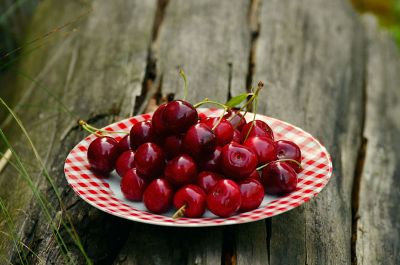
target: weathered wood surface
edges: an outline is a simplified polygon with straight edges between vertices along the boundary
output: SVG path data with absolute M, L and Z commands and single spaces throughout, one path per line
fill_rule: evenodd
M 28 88 L 20 106 L 29 102 L 46 107 L 26 110 L 22 107 L 17 108 L 58 186 L 67 210 L 91 259 L 97 264 L 348 264 L 399 263 L 398 213 L 399 207 L 395 202 L 399 198 L 398 157 L 399 124 L 396 119 L 400 112 L 398 105 L 399 91 L 396 87 L 398 83 L 399 57 L 389 40 L 374 30 L 366 30 L 346 0 L 324 1 L 243 1 L 186 1 L 182 0 L 158 1 L 98 1 L 92 2 L 47 0 L 40 3 L 31 27 L 30 39 L 35 38 L 93 9 L 90 13 L 66 28 L 67 35 L 59 32 L 55 41 L 21 61 L 19 67 L 24 73 L 37 78 L 40 83 L 35 85 L 19 74 L 16 84 L 4 84 L 8 88 L 16 86 Z M 67 153 L 84 135 L 73 124 L 78 117 L 91 120 L 95 125 L 102 125 L 149 108 L 149 102 L 158 102 L 170 92 L 180 98 L 182 83 L 177 74 L 180 65 L 187 72 L 190 90 L 188 99 L 194 102 L 206 97 L 224 101 L 229 96 L 245 91 L 251 81 L 265 80 L 266 86 L 261 95 L 259 111 L 293 123 L 312 133 L 326 145 L 333 158 L 334 172 L 331 181 L 319 196 L 302 207 L 265 221 L 223 228 L 185 229 L 159 227 L 126 221 L 106 214 L 84 203 L 67 186 L 63 173 L 63 162 Z M 10 166 L 0 176 L 0 196 L 8 205 L 23 242 L 39 255 L 40 259 L 50 264 L 64 264 L 65 260 L 40 209 L 28 188 Z M 9 128 L 9 134 L 17 151 L 28 161 L 33 161 L 32 154 L 16 128 Z M 7 237 L 0 236 L 0 253 L 5 260 L 18 264 L 18 255 Z M 33 167 L 31 171 L 51 202 L 57 205 L 57 201 L 38 170 Z M 74 263 L 83 264 L 84 259 L 69 241 Z M 368 138 L 367 153 L 364 169 L 362 165 L 363 136 Z M 73 113 L 72 117 L 54 108 L 60 101 Z M 28 255 L 29 264 L 41 263 L 35 256 Z M 376 112 L 386 113 L 385 119 L 378 118 Z M 0 222 L 0 230 L 6 230 L 6 222 Z M 44 87 L 53 94 L 50 98 Z M 377 130 L 382 126 L 392 129 Z

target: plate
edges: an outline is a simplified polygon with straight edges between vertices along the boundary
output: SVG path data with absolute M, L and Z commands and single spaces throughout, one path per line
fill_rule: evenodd
M 263 120 L 273 129 L 276 140 L 285 139 L 295 142 L 301 148 L 303 170 L 298 175 L 298 184 L 296 190 L 282 197 L 266 195 L 260 207 L 250 212 L 239 213 L 228 218 L 220 218 L 207 211 L 202 218 L 182 218 L 172 219 L 173 210 L 163 215 L 154 214 L 147 211 L 142 202 L 131 202 L 125 199 L 120 190 L 120 178 L 114 170 L 108 178 L 102 178 L 95 175 L 90 169 L 86 154 L 89 145 L 97 136 L 90 135 L 84 139 L 73 148 L 66 159 L 64 169 L 66 179 L 76 194 L 88 203 L 97 208 L 110 214 L 130 220 L 157 225 L 183 227 L 196 227 L 230 225 L 251 222 L 275 216 L 295 208 L 308 201 L 319 193 L 326 185 L 331 177 L 332 169 L 331 159 L 325 147 L 313 136 L 301 129 L 286 122 L 263 115 L 257 115 L 257 119 Z M 102 129 L 110 131 L 128 131 L 135 123 L 152 118 L 152 114 L 143 114 L 111 124 Z M 200 108 L 197 112 L 212 116 L 219 116 L 222 110 Z M 113 134 L 117 140 L 121 139 L 125 134 Z M 245 116 L 248 121 L 253 118 L 253 114 L 249 113 Z

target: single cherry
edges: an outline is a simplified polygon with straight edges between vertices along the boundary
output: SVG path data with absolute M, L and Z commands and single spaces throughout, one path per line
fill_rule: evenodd
M 199 173 L 197 177 L 196 184 L 201 188 L 207 193 L 212 189 L 219 180 L 223 179 L 223 176 L 217 173 L 208 171 L 203 171 Z
M 117 172 L 120 177 L 123 177 L 124 175 L 127 170 L 135 167 L 135 152 L 131 150 L 130 150 L 123 152 L 118 158 L 115 164 L 115 168 Z
M 171 135 L 167 137 L 166 137 L 163 142 L 163 149 L 167 158 L 170 159 L 175 157 L 182 153 L 183 153 L 183 135 Z
M 198 163 L 201 170 L 207 171 L 218 172 L 218 173 L 222 172 L 221 167 L 221 161 L 222 155 L 221 157 L 222 151 L 222 147 L 219 146 L 218 145 L 212 154 L 200 159 Z
M 295 160 L 301 164 L 301 151 L 300 149 L 294 142 L 285 140 L 279 140 L 275 142 L 275 146 L 278 159 L 291 159 Z M 287 163 L 292 166 L 295 170 L 296 172 L 300 172 L 302 168 L 297 164 L 297 163 L 288 161 Z
M 297 183 L 297 175 L 295 171 L 289 164 L 285 162 L 273 161 L 268 164 L 262 171 L 261 178 L 266 193 L 273 195 L 283 195 L 291 192 L 296 189 Z
M 222 152 L 222 168 L 224 172 L 226 177 L 231 178 L 235 180 L 239 180 L 243 179 L 247 177 L 256 169 L 257 163 L 257 157 L 253 151 L 249 148 L 245 146 L 239 144 L 235 142 L 231 142 L 231 143 L 223 147 Z
M 152 212 L 159 214 L 163 213 L 169 210 L 171 206 L 173 197 L 173 190 L 171 186 L 166 179 L 161 179 L 157 178 L 159 179 L 155 179 L 148 185 L 143 194 L 143 201 L 147 209 Z
M 207 156 L 211 154 L 215 151 L 216 145 L 216 136 L 212 131 L 210 127 L 203 123 L 197 123 L 189 128 L 185 135 L 183 144 L 186 152 L 195 158 L 199 159 L 202 157 Z
M 246 124 L 241 131 L 242 139 L 243 143 L 247 136 L 247 138 L 254 136 L 264 136 L 269 138 L 273 140 L 274 138 L 273 131 L 264 121 L 258 120 L 253 121 L 255 122 L 251 121 Z M 252 126 L 253 122 L 255 124 Z
M 166 166 L 164 172 L 165 177 L 170 183 L 176 187 L 179 187 L 187 184 L 192 183 L 196 180 L 197 172 L 197 167 L 195 161 L 188 155 L 182 154 L 169 161 Z
M 185 101 L 181 100 L 176 100 L 169 102 L 166 106 L 163 111 L 163 120 L 166 127 L 170 132 L 179 133 L 184 133 L 187 129 L 198 121 L 198 114 L 195 108 L 189 103 Z
M 165 159 L 163 150 L 157 145 L 153 143 L 144 143 L 136 150 L 135 159 L 136 168 L 138 173 L 143 177 L 148 180 L 156 178 L 163 172 L 165 164 Z
M 135 168 L 133 168 L 126 171 L 126 172 L 123 176 L 120 184 L 121 190 L 125 198 L 129 200 L 136 201 L 141 201 L 143 196 L 143 193 L 146 187 L 147 182 L 137 174 L 137 172 Z
M 219 117 L 210 117 L 208 118 L 201 121 L 201 122 L 207 125 L 211 128 L 214 128 L 215 125 L 218 124 L 213 131 L 216 137 L 216 141 L 218 146 L 223 146 L 231 142 L 233 137 L 234 131 L 233 127 L 230 122 L 228 122 L 225 118 L 221 119 L 221 122 Z
M 164 124 L 163 112 L 167 104 L 168 103 L 163 103 L 165 104 L 160 105 L 153 114 L 152 119 L 152 125 L 153 131 L 156 135 L 160 136 L 164 136 L 167 132 L 167 129 L 165 123 Z
M 216 215 L 222 217 L 228 217 L 232 215 L 239 210 L 241 203 L 241 193 L 238 185 L 233 181 L 228 179 L 224 179 L 218 181 L 214 187 L 210 190 L 207 196 L 207 206 L 210 211 Z
M 144 121 L 142 121 L 135 124 L 133 126 L 130 131 L 130 141 L 131 147 L 134 151 L 135 150 L 141 145 L 144 143 L 149 142 L 154 142 L 155 138 L 152 127 L 152 121 L 148 120 Z
M 235 110 L 230 110 L 224 115 L 224 119 L 225 118 L 232 124 L 233 128 L 238 129 L 240 132 L 246 123 L 246 121 L 244 117 L 239 111 Z
M 243 145 L 249 147 L 256 155 L 258 160 L 258 164 L 261 165 L 265 164 L 272 161 L 276 160 L 277 158 L 274 141 L 267 137 L 257 136 L 254 136 L 250 137 L 245 141 Z
M 110 172 L 114 169 L 115 160 L 116 160 L 119 154 L 118 146 L 118 142 L 114 138 L 107 136 L 103 136 L 97 138 L 91 142 L 88 148 L 87 155 L 91 170 L 98 174 L 102 176 L 108 176 Z
M 130 150 L 131 149 L 130 142 L 130 135 L 128 134 L 122 138 L 118 143 L 118 152 L 121 154 L 126 151 Z
M 239 143 L 241 143 L 241 137 L 242 139 L 241 132 L 237 129 L 235 129 L 233 135 L 232 141 Z
M 181 188 L 175 193 L 173 201 L 174 207 L 177 209 L 179 209 L 185 205 L 183 213 L 185 217 L 192 218 L 196 218 L 200 217 L 204 214 L 206 207 L 206 195 L 204 191 L 199 187 L 193 184 L 189 184 Z
M 253 210 L 259 207 L 262 202 L 264 198 L 264 189 L 261 183 L 257 180 L 250 178 L 248 178 L 238 183 L 239 189 L 240 187 L 241 197 L 241 205 L 239 211 L 240 211 L 244 212 Z

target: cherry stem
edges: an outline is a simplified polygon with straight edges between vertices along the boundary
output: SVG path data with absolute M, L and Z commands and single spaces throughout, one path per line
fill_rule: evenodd
M 174 214 L 172 217 L 173 219 L 177 219 L 183 217 L 187 206 L 185 203 L 184 205 L 179 208 Z
M 195 108 L 197 108 L 204 104 L 213 104 L 222 107 L 224 110 L 220 116 L 218 122 L 213 126 L 211 130 L 214 131 L 216 127 L 220 124 L 225 114 L 229 109 L 229 107 L 219 102 L 209 100 L 208 98 L 207 98 L 202 101 L 194 105 Z
M 301 162 L 300 164 L 297 160 L 291 159 L 277 159 L 279 160 L 272 161 L 265 164 L 255 169 L 258 171 L 268 166 L 270 163 L 275 162 L 292 162 L 296 163 L 299 167 L 300 168 L 302 168 Z
M 183 98 L 185 101 L 188 93 L 187 79 L 185 74 L 182 68 L 180 68 L 179 73 L 183 79 L 184 83 L 184 94 Z
M 78 122 L 79 126 L 90 133 L 94 134 L 97 136 L 103 136 L 102 133 L 110 134 L 115 133 L 120 133 L 129 134 L 129 132 L 123 131 L 111 131 L 95 128 L 97 127 L 92 126 L 83 120 L 79 120 Z
M 251 131 L 253 128 L 255 123 L 258 104 L 258 97 L 256 97 L 254 101 L 252 102 L 254 102 L 253 106 L 254 112 L 252 123 L 249 129 L 243 142 L 245 142 L 249 136 L 251 132 Z

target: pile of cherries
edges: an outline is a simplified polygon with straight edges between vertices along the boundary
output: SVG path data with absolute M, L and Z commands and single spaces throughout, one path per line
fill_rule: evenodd
M 203 114 L 199 114 L 194 106 L 184 100 L 175 100 L 159 106 L 151 119 L 135 123 L 128 134 L 118 142 L 110 136 L 99 136 L 89 146 L 87 156 L 92 171 L 101 176 L 106 177 L 115 169 L 121 178 L 121 189 L 124 196 L 130 201 L 142 201 L 149 211 L 159 214 L 165 213 L 173 207 L 177 210 L 174 217 L 199 218 L 208 209 L 217 216 L 227 217 L 239 212 L 250 211 L 259 207 L 263 200 L 265 193 L 273 195 L 283 195 L 295 190 L 297 183 L 297 174 L 301 169 L 301 152 L 298 146 L 292 142 L 284 140 L 274 141 L 273 130 L 262 120 L 253 120 L 248 123 L 239 111 L 228 109 L 219 117 L 208 117 Z

